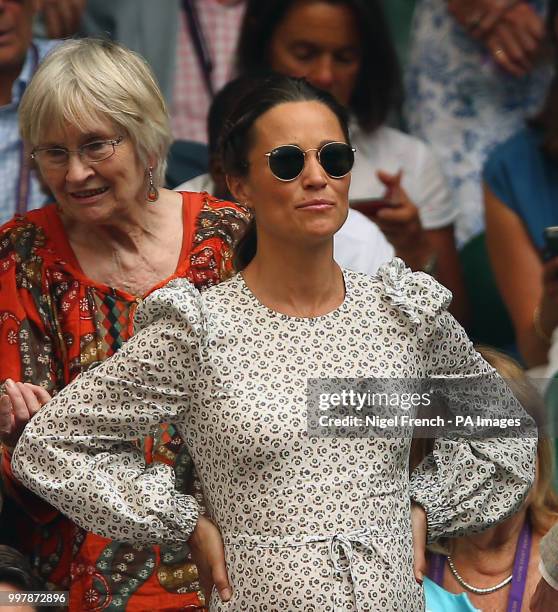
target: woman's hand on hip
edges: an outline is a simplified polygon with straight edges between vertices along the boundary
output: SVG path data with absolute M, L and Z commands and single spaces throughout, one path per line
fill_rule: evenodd
M 200 515 L 195 529 L 188 542 L 192 553 L 192 557 L 198 569 L 200 584 L 206 598 L 206 605 L 208 605 L 213 586 L 216 587 L 222 601 L 229 601 L 232 595 L 232 589 L 229 581 L 225 563 L 224 546 L 219 530 L 213 522 L 202 515 Z
M 10 449 L 15 446 L 25 426 L 38 410 L 52 398 L 46 390 L 39 386 L 29 383 L 15 382 L 8 378 L 5 383 L 5 389 L 6 393 L 0 396 L 0 439 L 4 445 Z
M 427 569 L 426 556 L 427 520 L 425 511 L 422 506 L 413 502 L 411 505 L 411 521 L 413 540 L 414 563 L 413 566 L 415 578 L 421 585 Z

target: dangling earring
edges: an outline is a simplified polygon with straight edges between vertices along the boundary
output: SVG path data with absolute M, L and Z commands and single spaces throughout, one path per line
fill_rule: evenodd
M 155 186 L 154 181 L 153 175 L 153 171 L 152 167 L 149 167 L 148 172 L 149 187 L 147 195 L 147 200 L 152 203 L 157 201 L 159 197 L 159 192 Z

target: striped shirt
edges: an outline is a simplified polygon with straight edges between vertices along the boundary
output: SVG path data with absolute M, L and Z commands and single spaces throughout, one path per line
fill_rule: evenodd
M 175 76 L 171 110 L 172 131 L 175 139 L 190 140 L 207 143 L 207 114 L 211 101 L 193 43 L 187 29 L 185 14 L 181 9 L 179 19 Z M 200 23 L 206 41 L 213 65 L 211 80 L 215 92 L 219 91 L 233 76 L 235 52 L 245 7 L 245 2 L 217 0 L 204 0 L 196 2 Z
M 0 107 L 0 225 L 14 216 L 17 209 L 18 196 L 22 179 L 21 169 L 22 145 L 18 125 L 18 109 L 21 98 L 35 70 L 36 66 L 57 43 L 57 41 L 35 40 L 29 49 L 21 73 L 12 86 L 12 101 L 8 104 Z M 42 192 L 37 178 L 32 174 L 30 178 L 29 191 L 25 207 L 29 210 L 40 207 L 45 203 L 46 195 Z

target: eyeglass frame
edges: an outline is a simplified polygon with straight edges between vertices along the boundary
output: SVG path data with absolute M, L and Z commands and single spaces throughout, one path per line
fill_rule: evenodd
M 31 151 L 30 156 L 36 163 L 40 164 L 40 162 L 35 155 L 43 151 L 54 150 L 64 151 L 67 155 L 66 160 L 58 165 L 53 164 L 58 167 L 64 167 L 69 161 L 71 153 L 77 153 L 81 161 L 87 164 L 95 164 L 100 163 L 110 158 L 115 154 L 117 145 L 120 145 L 125 138 L 124 136 L 119 136 L 115 139 L 95 140 L 80 146 L 78 149 L 73 150 L 62 147 L 54 147 L 50 146 L 38 147 Z M 108 156 L 98 160 L 84 160 L 83 155 L 83 149 L 94 144 L 108 144 L 112 145 L 112 152 Z
M 339 176 L 335 176 L 328 173 L 323 166 L 321 162 L 320 155 L 321 150 L 325 147 L 332 144 L 342 144 L 350 148 L 353 153 L 356 153 L 356 149 L 347 143 L 342 141 L 333 141 L 324 143 L 320 148 L 311 148 L 304 150 L 296 144 L 287 144 L 276 147 L 270 151 L 265 153 L 268 161 L 268 166 L 273 176 L 278 180 L 282 182 L 291 182 L 299 177 L 303 173 L 306 162 L 306 154 L 310 151 L 317 151 L 317 159 L 319 164 L 329 177 L 335 179 L 340 179 L 345 177 L 351 172 L 354 165 L 354 159 L 350 170 L 344 174 Z M 301 152 L 302 152 L 304 161 L 303 165 L 299 173 L 295 177 L 288 179 L 283 179 L 277 176 L 276 175 L 271 168 L 270 163 L 270 159 L 273 152 L 283 147 L 290 147 L 295 148 Z

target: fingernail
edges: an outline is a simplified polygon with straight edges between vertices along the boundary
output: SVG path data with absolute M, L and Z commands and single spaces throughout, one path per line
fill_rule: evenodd
M 14 382 L 11 378 L 7 378 L 5 381 L 5 385 L 8 386 L 14 386 L 15 383 Z
M 422 586 L 423 582 L 423 573 L 419 571 L 417 576 L 416 577 L 416 582 L 420 585 Z
M 224 588 L 220 593 L 220 594 L 222 601 L 226 602 L 229 601 L 232 595 L 232 590 L 229 588 Z

